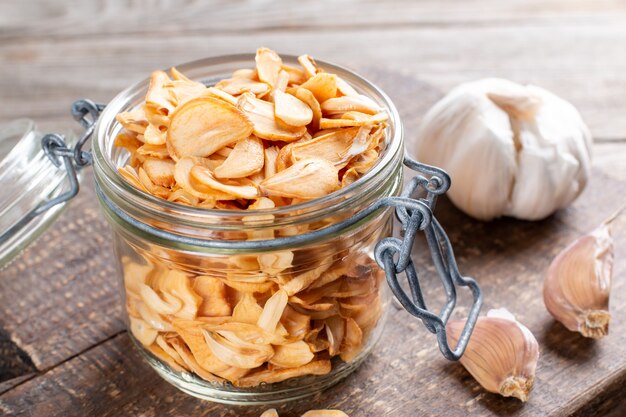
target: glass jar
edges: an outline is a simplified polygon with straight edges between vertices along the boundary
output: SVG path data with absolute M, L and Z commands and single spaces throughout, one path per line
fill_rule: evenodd
M 338 66 L 318 61 L 325 70 L 335 73 L 387 111 L 389 116 L 383 149 L 376 164 L 357 181 L 327 196 L 298 204 L 271 209 L 238 211 L 201 209 L 173 203 L 144 193 L 127 182 L 117 171 L 129 158 L 128 152 L 114 144 L 121 127 L 114 117 L 141 104 L 148 86 L 147 79 L 121 92 L 106 106 L 80 99 L 72 105 L 72 115 L 86 129 L 81 136 L 39 135 L 31 122 L 18 121 L 0 130 L 0 167 L 11 167 L 0 172 L 9 191 L 0 194 L 0 268 L 44 230 L 78 192 L 82 167 L 93 164 L 97 197 L 112 231 L 130 336 L 152 367 L 166 380 L 191 395 L 219 402 L 238 404 L 270 403 L 300 398 L 317 393 L 344 378 L 366 358 L 381 334 L 389 301 L 386 282 L 399 303 L 436 335 L 439 348 L 447 359 L 458 360 L 466 348 L 483 302 L 477 282 L 459 273 L 449 239 L 433 215 L 436 199 L 449 188 L 450 180 L 445 171 L 419 163 L 403 155 L 403 132 L 397 109 L 381 90 L 352 72 Z M 426 308 L 411 250 L 418 231 L 423 232 L 446 298 L 437 315 Z M 254 54 L 209 58 L 177 67 L 183 74 L 210 85 L 229 76 L 235 70 L 253 65 Z M 454 350 L 448 344 L 445 328 L 456 302 L 456 287 L 469 287 L 474 299 L 466 324 Z M 399 219 L 403 239 L 392 237 L 392 207 Z M 420 173 L 402 186 L 403 164 Z M 296 57 L 283 57 L 286 64 L 297 65 Z M 81 149 L 92 138 L 92 154 Z M 32 190 L 26 193 L 14 192 L 15 188 Z
M 117 169 L 125 164 L 129 156 L 127 151 L 114 145 L 115 139 L 122 128 L 114 119 L 117 113 L 130 110 L 143 100 L 149 82 L 143 81 L 122 92 L 107 105 L 96 126 L 92 145 L 96 185 L 102 208 L 113 232 L 131 338 L 155 370 L 173 385 L 194 396 L 226 403 L 265 403 L 299 398 L 316 393 L 340 381 L 364 360 L 381 334 L 388 302 L 384 274 L 374 260 L 374 245 L 392 233 L 391 209 L 377 210 L 360 220 L 341 226 L 344 222 L 382 198 L 399 194 L 402 183 L 403 138 L 398 112 L 385 93 L 350 71 L 322 62 L 324 69 L 340 76 L 387 111 L 390 115 L 383 153 L 377 164 L 360 180 L 330 195 L 304 203 L 267 210 L 242 211 L 201 209 L 168 202 L 138 190 L 119 175 Z M 177 68 L 187 76 L 210 85 L 255 62 L 252 54 L 200 60 Z M 223 247 L 198 246 L 198 240 L 233 243 Z M 167 233 L 188 238 L 175 241 L 167 237 Z M 294 57 L 285 57 L 285 63 L 298 65 Z

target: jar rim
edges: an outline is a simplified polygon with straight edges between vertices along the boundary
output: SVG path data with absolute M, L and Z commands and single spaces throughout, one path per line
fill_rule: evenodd
M 119 133 L 121 127 L 114 117 L 119 113 L 138 104 L 130 105 L 140 93 L 142 101 L 149 82 L 148 77 L 123 90 L 110 102 L 102 113 L 97 123 L 92 148 L 94 156 L 94 168 L 96 183 L 106 189 L 110 188 L 113 193 L 105 193 L 110 197 L 119 194 L 124 196 L 124 201 L 132 200 L 150 211 L 158 210 L 166 217 L 170 215 L 192 221 L 200 221 L 207 218 L 218 219 L 227 219 L 234 216 L 241 217 L 269 214 L 290 217 L 304 212 L 311 213 L 342 206 L 360 194 L 360 190 L 383 172 L 389 171 L 392 164 L 403 152 L 403 130 L 398 111 L 389 97 L 378 87 L 367 79 L 344 67 L 321 60 L 315 60 L 321 67 L 340 76 L 358 89 L 367 89 L 365 94 L 374 99 L 388 112 L 389 118 L 387 130 L 386 147 L 381 157 L 371 169 L 355 182 L 328 195 L 291 205 L 267 209 L 239 210 L 198 208 L 171 202 L 143 192 L 126 181 L 119 173 L 111 157 L 107 156 L 105 147 L 113 142 L 115 127 Z M 255 53 L 223 55 L 192 61 L 176 66 L 178 70 L 195 80 L 193 72 L 214 67 L 253 64 Z M 280 55 L 285 64 L 297 64 L 297 57 L 292 55 Z

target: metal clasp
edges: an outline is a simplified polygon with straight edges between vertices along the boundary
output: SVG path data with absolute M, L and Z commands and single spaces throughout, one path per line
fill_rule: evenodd
M 421 174 L 412 178 L 399 197 L 389 197 L 395 200 L 396 214 L 402 225 L 403 239 L 392 237 L 382 239 L 375 248 L 376 261 L 385 272 L 387 281 L 395 297 L 408 312 L 421 320 L 429 331 L 436 334 L 440 350 L 447 359 L 456 361 L 463 355 L 476 322 L 482 303 L 481 289 L 473 278 L 463 276 L 459 273 L 450 241 L 442 227 L 432 213 L 438 196 L 443 194 L 449 189 L 450 179 L 447 173 L 440 169 L 420 163 L 406 156 L 403 164 Z M 431 256 L 446 293 L 446 302 L 438 314 L 429 311 L 425 303 L 416 268 L 411 258 L 411 251 L 418 231 L 424 232 Z M 456 348 L 452 350 L 448 343 L 446 333 L 446 324 L 456 304 L 456 285 L 469 287 L 473 296 L 473 304 Z M 405 276 L 411 295 L 407 294 L 400 284 L 398 277 L 403 272 Z M 412 198 L 422 188 L 426 193 L 425 197 Z M 397 260 L 393 259 L 397 253 Z
M 92 164 L 92 156 L 90 152 L 82 150 L 83 147 L 92 135 L 97 121 L 100 114 L 105 107 L 105 104 L 99 104 L 87 99 L 75 101 L 72 105 L 72 114 L 75 120 L 79 122 L 85 130 L 73 148 L 69 148 L 66 143 L 64 136 L 57 134 L 46 134 L 41 140 L 43 151 L 53 164 L 60 168 L 62 164 L 67 172 L 69 184 L 69 190 L 60 195 L 39 204 L 32 213 L 32 217 L 45 212 L 54 206 L 65 202 L 76 196 L 79 190 L 79 184 L 77 172 L 84 167 Z

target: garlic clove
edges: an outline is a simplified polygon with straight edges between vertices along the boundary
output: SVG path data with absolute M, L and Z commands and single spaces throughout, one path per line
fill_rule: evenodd
M 486 317 L 479 317 L 465 352 L 459 361 L 482 387 L 491 392 L 497 393 L 506 397 L 513 396 L 524 402 L 528 400 L 534 381 L 536 367 L 539 354 L 538 343 L 530 330 L 520 323 L 506 309 L 490 310 Z M 454 320 L 447 323 L 446 327 L 448 342 L 452 347 L 457 344 L 466 320 Z
M 598 339 L 608 335 L 610 316 L 608 309 L 613 261 L 613 242 L 610 234 L 609 225 L 605 223 L 590 233 L 577 239 L 556 256 L 549 268 L 544 284 L 544 289 L 543 293 L 545 306 L 552 316 L 570 330 L 580 332 L 583 336 Z

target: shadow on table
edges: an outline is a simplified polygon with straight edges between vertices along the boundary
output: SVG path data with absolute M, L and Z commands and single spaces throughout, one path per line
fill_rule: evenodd
M 550 324 L 546 326 L 542 336 L 541 346 L 560 357 L 568 361 L 580 364 L 592 360 L 597 357 L 598 351 L 597 341 L 591 338 L 587 338 L 576 332 L 571 332 L 560 323 L 552 319 Z
M 460 363 L 449 362 L 442 365 L 442 370 L 450 379 L 454 380 L 467 391 L 467 395 L 473 398 L 464 404 L 469 409 L 479 406 L 487 408 L 495 414 L 501 416 L 515 416 L 522 412 L 526 404 L 516 398 L 508 397 L 503 397 L 497 394 L 491 393 L 483 389 L 463 367 Z

